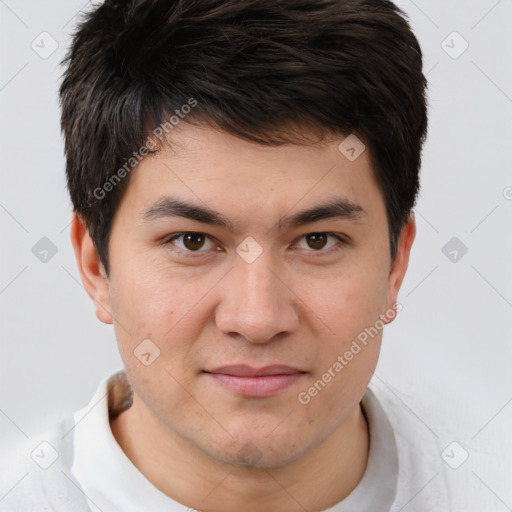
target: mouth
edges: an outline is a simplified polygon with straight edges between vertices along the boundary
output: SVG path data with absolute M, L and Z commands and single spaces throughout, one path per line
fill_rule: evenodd
M 255 368 L 245 365 L 230 365 L 202 372 L 211 380 L 224 388 L 241 396 L 248 397 L 268 397 L 273 396 L 286 389 L 309 373 L 298 369 L 284 365 L 273 365 L 260 368 Z

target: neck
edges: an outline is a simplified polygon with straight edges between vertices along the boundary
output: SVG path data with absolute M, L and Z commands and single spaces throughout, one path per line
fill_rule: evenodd
M 369 440 L 368 426 L 359 404 L 351 412 L 344 422 L 325 440 L 288 465 L 275 468 L 252 468 L 229 465 L 210 457 L 187 440 L 164 426 L 135 394 L 132 406 L 110 422 L 113 435 L 129 459 L 154 486 L 174 500 L 203 512 L 258 512 L 262 510 L 272 510 L 276 512 L 287 512 L 320 511 L 330 508 L 348 496 L 361 480 L 368 460 Z

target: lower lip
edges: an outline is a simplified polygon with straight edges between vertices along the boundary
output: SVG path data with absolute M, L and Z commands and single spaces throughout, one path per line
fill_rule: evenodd
M 205 373 L 210 377 L 223 386 L 242 396 L 251 397 L 265 397 L 272 396 L 282 391 L 290 386 L 306 374 L 304 373 L 296 373 L 288 375 L 275 375 L 252 377 L 242 377 L 217 373 Z

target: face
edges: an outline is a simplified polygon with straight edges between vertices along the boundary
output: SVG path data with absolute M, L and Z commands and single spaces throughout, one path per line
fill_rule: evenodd
M 390 259 L 385 203 L 372 171 L 368 149 L 352 162 L 337 149 L 344 137 L 315 145 L 263 147 L 210 128 L 181 124 L 173 133 L 173 147 L 143 160 L 130 176 L 130 183 L 114 217 L 109 248 L 110 278 L 87 289 L 95 297 L 99 319 L 114 324 L 118 344 L 136 399 L 150 419 L 214 460 L 235 464 L 252 457 L 252 464 L 259 467 L 278 467 L 288 464 L 319 445 L 335 432 L 358 406 L 378 360 L 383 325 L 393 319 L 396 296 L 406 270 L 408 254 L 415 234 L 413 218 L 403 232 L 394 266 Z M 258 370 L 267 376 L 247 375 Z

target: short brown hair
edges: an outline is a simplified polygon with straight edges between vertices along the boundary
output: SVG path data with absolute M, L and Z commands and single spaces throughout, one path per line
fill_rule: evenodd
M 130 176 L 118 181 L 103 198 L 97 192 L 145 144 L 149 127 L 156 127 L 193 99 L 196 103 L 185 122 L 211 124 L 233 135 L 262 144 L 297 143 L 296 132 L 284 129 L 288 126 L 314 127 L 324 133 L 343 134 L 357 133 L 369 144 L 374 170 L 386 202 L 391 258 L 395 260 L 398 236 L 414 206 L 419 189 L 421 150 L 427 131 L 426 80 L 422 70 L 422 52 L 403 11 L 389 0 L 109 0 L 83 16 L 63 64 L 67 65 L 60 91 L 62 129 L 65 137 L 67 185 L 75 211 L 83 218 L 108 275 L 108 244 L 113 216 Z

